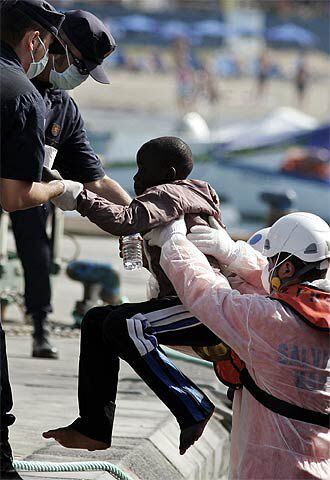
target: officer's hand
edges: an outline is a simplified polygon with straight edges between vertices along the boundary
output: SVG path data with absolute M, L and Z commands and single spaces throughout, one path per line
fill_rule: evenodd
M 225 229 L 211 216 L 209 220 L 210 227 L 208 226 L 197 225 L 192 227 L 190 232 L 187 237 L 196 247 L 206 255 L 210 255 L 217 259 L 220 264 L 228 265 L 230 263 L 234 260 L 236 249 L 236 243 L 231 238 Z
M 74 211 L 77 207 L 77 199 L 79 195 L 82 191 L 84 187 L 81 183 L 68 180 L 61 180 L 65 188 L 63 193 L 57 197 L 51 200 L 54 205 L 62 210 L 67 211 Z
M 169 239 L 176 235 L 186 236 L 187 230 L 183 215 L 180 218 L 171 222 L 166 225 L 161 227 L 155 228 L 146 234 L 142 237 L 147 241 L 149 245 L 153 246 L 157 246 L 161 248 Z
M 47 183 L 54 180 L 62 180 L 62 176 L 60 174 L 57 170 L 52 170 L 49 168 L 45 166 L 44 165 L 42 173 L 42 177 L 41 181 Z

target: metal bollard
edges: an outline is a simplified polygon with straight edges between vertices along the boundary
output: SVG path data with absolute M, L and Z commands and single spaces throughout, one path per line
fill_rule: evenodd
M 260 195 L 260 199 L 269 206 L 268 215 L 266 221 L 266 225 L 269 226 L 273 225 L 273 223 L 283 216 L 297 210 L 294 207 L 295 202 L 296 198 L 296 192 L 293 190 L 287 190 L 285 191 L 262 192 Z
M 79 328 L 83 317 L 89 309 L 95 306 L 104 304 L 110 304 L 114 305 L 122 302 L 120 294 L 120 280 L 119 275 L 109 263 L 101 263 L 85 260 L 75 260 L 68 264 L 66 272 L 69 277 L 73 280 L 79 281 L 83 286 L 84 292 L 82 301 L 77 301 L 73 313 L 74 323 L 72 328 Z

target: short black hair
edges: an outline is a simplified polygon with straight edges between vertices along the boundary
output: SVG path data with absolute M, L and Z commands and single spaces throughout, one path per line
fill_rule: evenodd
M 165 136 L 153 139 L 143 144 L 137 153 L 137 162 L 143 155 L 143 159 L 152 162 L 158 162 L 163 165 L 165 164 L 169 167 L 174 167 L 177 173 L 176 178 L 179 179 L 186 179 L 191 172 L 194 166 L 193 157 L 190 147 L 181 139 L 177 137 Z
M 39 31 L 42 38 L 44 38 L 49 32 L 42 26 L 37 22 L 30 18 L 29 16 L 15 8 L 7 9 L 1 11 L 0 16 L 0 32 L 1 40 L 9 45 L 14 48 L 18 46 L 25 34 L 29 31 Z

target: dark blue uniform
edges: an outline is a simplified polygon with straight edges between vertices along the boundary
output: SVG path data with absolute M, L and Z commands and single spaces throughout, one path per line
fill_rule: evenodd
M 18 57 L 12 48 L 1 42 L 0 69 L 1 125 L 1 153 L 0 174 L 2 178 L 32 182 L 40 181 L 44 158 L 44 128 L 45 106 L 40 94 L 28 79 Z M 12 395 L 9 381 L 5 340 L 5 336 L 0 323 L 1 373 L 1 396 L 0 400 L 1 416 L 1 444 L 6 441 L 8 434 L 8 427 L 14 420 L 14 416 L 8 413 L 12 407 Z
M 66 91 L 54 90 L 47 84 L 35 81 L 35 85 L 44 99 L 47 111 L 46 115 L 45 134 L 45 144 L 54 148 L 57 150 L 54 166 L 61 174 L 65 178 L 83 183 L 92 182 L 103 178 L 105 174 L 100 161 L 91 146 L 87 136 L 83 120 L 76 104 Z
M 39 93 L 27 77 L 19 59 L 12 48 L 1 42 L 1 56 L 0 60 L 1 74 L 1 178 L 35 182 L 40 181 L 44 159 L 44 128 L 45 106 Z
M 105 174 L 100 161 L 90 145 L 81 115 L 76 104 L 66 91 L 52 89 L 49 84 L 33 81 L 44 100 L 46 107 L 45 142 L 47 158 L 47 151 L 52 150 L 52 155 L 56 155 L 53 167 L 59 171 L 64 178 L 85 183 L 92 182 L 103 178 Z M 35 323 L 35 336 L 41 336 L 44 328 L 43 319 L 48 312 L 52 311 L 51 304 L 51 290 L 49 277 L 51 262 L 51 244 L 46 232 L 46 222 L 49 211 L 49 205 L 21 211 L 10 214 L 18 253 L 23 265 L 25 277 L 25 300 L 27 312 L 38 317 Z M 25 227 L 28 223 L 29 227 L 28 232 Z

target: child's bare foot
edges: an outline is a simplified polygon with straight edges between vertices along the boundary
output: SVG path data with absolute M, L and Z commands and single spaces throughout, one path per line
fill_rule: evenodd
M 203 432 L 205 427 L 207 424 L 213 413 L 213 410 L 210 416 L 204 420 L 189 427 L 185 428 L 181 430 L 180 439 L 180 445 L 179 447 L 180 455 L 183 455 L 190 446 L 191 446 L 199 439 Z
M 98 450 L 104 450 L 110 447 L 111 445 L 88 437 L 70 427 L 64 427 L 45 432 L 42 434 L 44 438 L 54 438 L 58 443 L 67 448 L 71 448 L 84 449 L 91 451 Z

